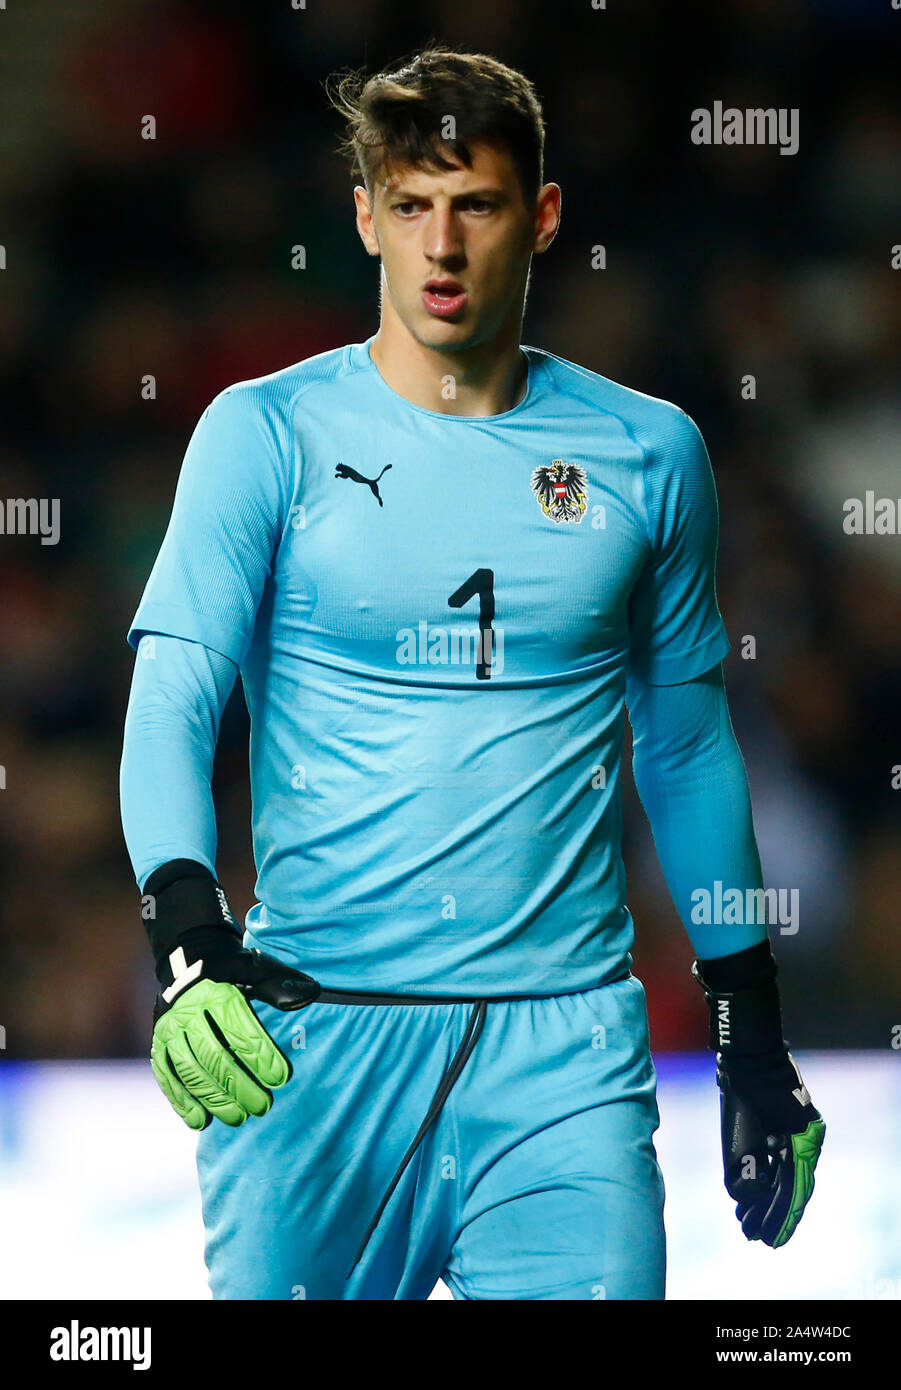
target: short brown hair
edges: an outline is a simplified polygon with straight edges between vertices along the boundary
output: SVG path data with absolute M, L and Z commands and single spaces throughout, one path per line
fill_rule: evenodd
M 359 174 L 371 198 L 378 171 L 393 162 L 446 170 L 456 165 L 441 152 L 444 145 L 468 168 L 473 164 L 467 141 L 502 141 L 508 147 L 527 207 L 534 204 L 542 184 L 545 128 L 541 104 L 530 80 L 490 55 L 458 51 L 432 42 L 408 60 L 367 77 L 363 70 L 331 75 L 325 85 L 330 104 L 344 116 L 348 128 L 338 150 L 350 159 L 352 174 Z M 445 139 L 442 128 L 447 117 L 453 117 L 456 139 Z

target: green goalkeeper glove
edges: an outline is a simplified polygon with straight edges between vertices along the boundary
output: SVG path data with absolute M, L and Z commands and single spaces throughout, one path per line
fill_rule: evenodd
M 154 1010 L 151 1064 L 158 1083 L 178 1115 L 193 1129 L 206 1129 L 214 1116 L 230 1126 L 241 1126 L 250 1114 L 260 1117 L 272 1107 L 272 1092 L 291 1076 L 291 1065 L 259 1020 L 247 1000 L 256 999 L 283 1011 L 301 1009 L 318 997 L 320 986 L 310 977 L 257 950 L 245 950 L 223 890 L 205 866 L 190 860 L 175 860 L 154 871 L 144 886 L 144 899 L 154 905 L 153 917 L 145 922 L 161 987 Z
M 691 971 L 704 989 L 710 1011 L 710 1045 L 717 1055 L 717 1078 L 721 1093 L 721 1132 L 725 1186 L 736 1203 L 736 1214 L 745 1236 L 777 1249 L 791 1239 L 814 1189 L 814 1173 L 827 1128 L 819 1111 L 815 1108 L 795 1062 L 784 1041 L 774 959 L 768 939 L 758 945 L 733 955 L 695 963 Z

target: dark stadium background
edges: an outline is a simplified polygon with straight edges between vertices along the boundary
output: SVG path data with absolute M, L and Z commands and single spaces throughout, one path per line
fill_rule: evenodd
M 685 408 L 705 432 L 722 502 L 719 596 L 734 648 L 726 666 L 734 721 L 749 769 L 766 881 L 800 891 L 800 931 L 791 937 L 774 931 L 789 1042 L 800 1047 L 888 1047 L 901 1013 L 901 833 L 891 767 L 901 762 L 901 540 L 843 533 L 843 497 L 901 494 L 901 271 L 891 269 L 891 246 L 901 241 L 900 13 L 884 0 L 728 0 L 684 6 L 649 0 L 543 4 L 528 0 L 337 0 L 291 5 L 49 1 L 0 13 L 0 236 L 7 263 L 0 275 L 0 497 L 59 497 L 62 535 L 54 547 L 32 536 L 0 536 L 0 955 L 7 1057 L 110 1057 L 146 1054 L 154 983 L 119 821 L 117 771 L 133 657 L 124 636 L 164 531 L 183 450 L 199 413 L 221 388 L 376 331 L 378 263 L 364 255 L 353 225 L 350 174 L 333 149 L 341 131 L 321 88 L 331 70 L 398 59 L 429 38 L 495 54 L 534 80 L 549 122 L 546 177 L 563 185 L 563 223 L 555 246 L 535 263 L 523 339 Z M 646 985 L 656 1050 L 703 1047 L 705 1005 L 688 973 L 693 951 L 664 890 L 632 790 L 626 838 L 638 973 Z M 240 912 L 253 901 L 245 715 L 239 686 L 223 725 L 216 770 L 221 877 Z M 730 105 L 800 108 L 800 153 L 787 158 L 771 147 L 696 148 L 689 139 L 690 111 L 719 99 Z M 150 112 L 159 122 L 156 141 L 140 139 L 140 118 Z M 756 375 L 757 400 L 741 399 L 741 377 Z M 307 269 L 291 269 L 291 246 L 307 247 Z M 757 637 L 756 660 L 740 658 L 743 635 Z M 591 249 L 606 246 L 607 270 L 591 269 Z M 156 377 L 157 400 L 140 398 L 144 375 Z

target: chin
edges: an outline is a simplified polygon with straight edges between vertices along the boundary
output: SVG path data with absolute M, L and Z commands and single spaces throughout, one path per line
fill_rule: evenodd
M 449 321 L 437 322 L 427 315 L 427 322 L 419 331 L 411 330 L 423 346 L 436 350 L 460 349 L 469 346 L 473 340 L 474 334 L 472 325 L 463 321 Z

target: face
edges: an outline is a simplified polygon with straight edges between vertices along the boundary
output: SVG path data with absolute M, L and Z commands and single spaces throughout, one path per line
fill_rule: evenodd
M 458 351 L 489 340 L 512 320 L 519 332 L 532 254 L 548 247 L 559 225 L 560 191 L 556 184 L 544 185 L 532 210 L 526 207 L 513 163 L 505 146 L 474 142 L 469 146 L 472 168 L 459 164 L 449 171 L 420 170 L 404 164 L 381 171 L 372 206 L 364 187 L 355 188 L 358 231 L 369 254 L 382 256 L 382 312 L 395 315 L 420 344 L 437 350 Z

